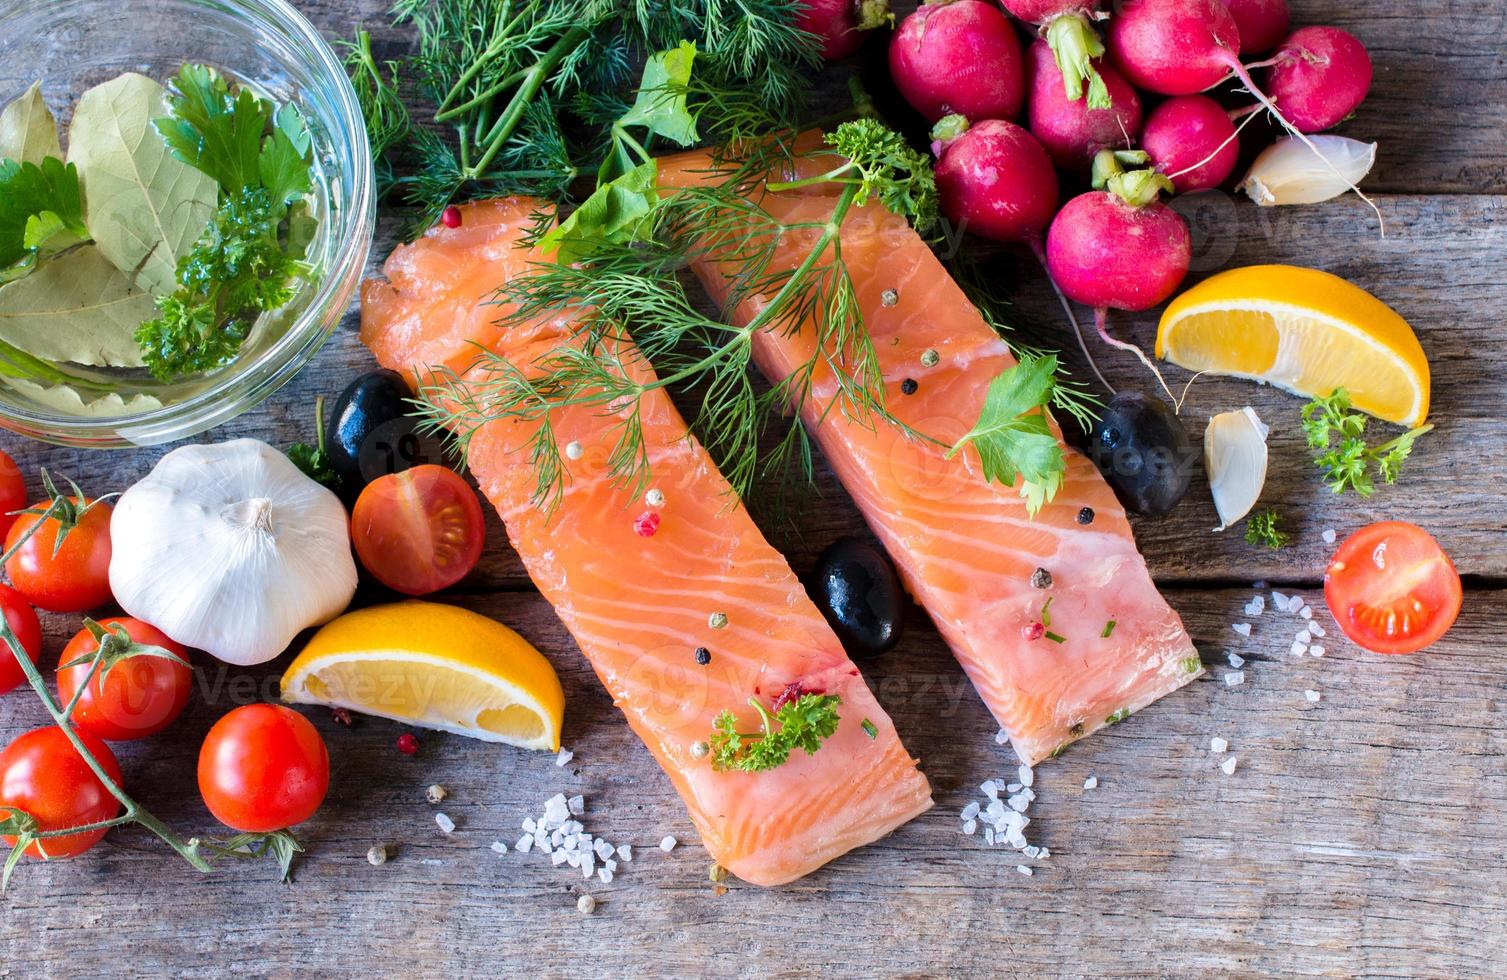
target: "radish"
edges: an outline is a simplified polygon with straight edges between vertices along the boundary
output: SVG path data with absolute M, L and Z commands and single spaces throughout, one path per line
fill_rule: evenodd
M 1239 54 L 1244 55 L 1260 54 L 1272 50 L 1288 33 L 1290 16 L 1286 0 L 1223 0 L 1236 22 L 1240 38 Z
M 821 56 L 827 61 L 836 60 L 851 54 L 861 46 L 866 32 L 894 22 L 888 0 L 798 0 L 796 6 L 795 27 L 816 36 L 822 40 Z
M 902 21 L 889 46 L 889 66 L 894 82 L 907 102 L 933 123 L 950 114 L 960 114 L 972 119 L 1015 119 L 1024 100 L 1024 72 L 1019 42 L 1010 21 L 999 9 L 980 0 L 935 0 L 924 4 Z
M 1294 127 L 1305 133 L 1319 132 L 1330 128 L 1349 116 L 1364 100 L 1372 80 L 1372 65 L 1366 49 L 1358 39 L 1340 28 L 1315 26 L 1300 28 L 1287 38 L 1273 57 L 1267 77 L 1269 95 L 1280 111 Z
M 1105 150 L 1094 160 L 1094 189 L 1070 200 L 1059 212 L 1047 232 L 1046 259 L 1049 275 L 1067 298 L 1094 308 L 1097 331 L 1107 344 L 1133 353 L 1161 380 L 1160 372 L 1139 348 L 1110 336 L 1107 327 L 1107 309 L 1143 311 L 1167 299 L 1186 276 L 1191 262 L 1191 236 L 1186 220 L 1159 200 L 1160 192 L 1172 190 L 1168 177 L 1148 169 L 1124 170 L 1122 164 L 1146 162 L 1145 153 Z
M 1084 83 L 1088 85 L 1087 100 L 1090 108 L 1103 109 L 1111 108 L 1111 96 L 1093 61 L 1104 54 L 1104 46 L 1091 21 L 1105 15 L 1098 12 L 1099 0 L 1000 0 L 1003 7 L 1017 18 L 1037 26 L 1055 58 L 1066 99 L 1073 103 L 1084 97 Z
M 1070 99 L 1065 95 L 1060 68 L 1047 43 L 1038 39 L 1027 52 L 1029 87 L 1028 113 L 1029 129 L 1041 143 L 1058 167 L 1068 171 L 1085 170 L 1099 151 L 1107 148 L 1128 147 L 1141 126 L 1142 110 L 1139 96 L 1118 71 L 1104 63 L 1097 67 L 1098 75 L 1109 98 L 1109 108 L 1093 108 L 1091 103 L 1081 99 Z
M 1139 142 L 1157 169 L 1168 176 L 1176 193 L 1182 194 L 1217 187 L 1229 177 L 1237 163 L 1239 148 L 1235 127 L 1225 110 L 1211 98 L 1201 95 L 1172 97 L 1154 109 L 1147 120 Z
M 1058 201 L 1058 181 L 1050 159 L 1038 141 L 1022 127 L 1004 120 L 987 120 L 970 127 L 961 115 L 946 116 L 933 130 L 940 155 L 934 171 L 943 214 L 957 227 L 997 241 L 1024 241 L 1041 236 L 1054 216 Z
M 1128 0 L 1111 21 L 1107 46 L 1112 60 L 1134 85 L 1166 95 L 1192 95 L 1218 84 L 1232 74 L 1282 126 L 1318 153 L 1304 132 L 1292 123 L 1253 80 L 1248 69 L 1239 61 L 1240 38 L 1236 20 L 1221 0 Z M 1386 233 L 1380 209 L 1352 183 L 1351 189 L 1371 206 Z

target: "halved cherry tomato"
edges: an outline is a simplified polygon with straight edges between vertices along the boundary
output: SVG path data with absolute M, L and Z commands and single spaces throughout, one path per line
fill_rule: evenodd
M 372 481 L 361 493 L 352 512 L 351 533 L 355 550 L 363 566 L 384 585 L 408 595 L 424 595 L 455 584 L 473 569 L 480 557 L 485 537 L 482 510 L 470 486 L 449 468 L 428 463 Z
M 0 606 L 6 621 L 33 663 L 37 661 L 42 646 L 42 631 L 36 612 L 20 593 L 6 585 L 0 584 Z M 25 675 L 11 650 L 6 644 L 0 643 L 0 694 L 10 691 L 25 681 Z
M 108 741 L 128 741 L 147 737 L 163 730 L 181 714 L 189 699 L 193 681 L 192 669 L 162 656 L 139 654 L 117 661 L 108 672 L 98 671 L 79 698 L 72 719 L 76 726 Z M 87 662 L 71 667 L 63 666 L 83 658 L 92 658 L 99 650 L 102 642 L 86 627 L 69 642 L 60 656 L 57 683 L 62 704 L 70 703 L 90 668 Z M 122 627 L 134 644 L 159 647 L 185 659 L 188 651 L 155 628 L 140 620 L 124 617 L 108 617 L 99 622 L 107 630 Z M 119 642 L 107 637 L 106 644 Z
M 24 478 L 18 465 L 10 455 L 0 450 L 0 538 L 3 538 L 15 521 L 15 513 L 26 506 L 26 490 Z
M 213 815 L 224 824 L 241 832 L 262 833 L 284 829 L 312 817 L 322 803 L 329 785 L 329 761 L 326 747 L 316 728 L 298 712 L 280 705 L 256 704 L 237 708 L 220 719 L 205 737 L 198 763 L 198 781 L 202 797 Z
M 1325 596 L 1328 607 L 1345 635 L 1361 647 L 1384 655 L 1418 652 L 1436 641 L 1454 624 L 1462 603 L 1461 581 L 1453 564 L 1434 538 L 1421 528 L 1405 521 L 1374 523 L 1354 533 L 1339 546 L 1325 573 Z
M 4 566 L 13 586 L 35 606 L 52 612 L 76 612 L 104 605 L 112 599 L 108 574 L 111 555 L 110 528 L 112 507 L 106 502 L 89 502 L 77 496 L 61 498 L 69 502 L 63 518 L 27 513 L 20 515 L 6 536 L 5 550 L 9 552 L 35 524 L 39 526 Z M 68 525 L 61 547 L 54 547 L 59 531 Z M 32 509 L 42 511 L 52 502 L 44 500 L 33 505 Z
M 121 806 L 78 753 L 61 729 L 52 726 L 22 734 L 0 754 L 0 811 L 12 807 L 28 814 L 42 831 L 61 830 L 112 819 L 120 813 Z M 89 850 L 105 836 L 107 828 L 36 841 L 25 850 L 28 857 L 53 859 L 71 857 Z M 122 776 L 117 761 L 106 744 L 87 732 L 78 732 L 81 741 L 117 786 Z M 6 835 L 2 839 L 11 847 L 17 842 L 14 836 Z

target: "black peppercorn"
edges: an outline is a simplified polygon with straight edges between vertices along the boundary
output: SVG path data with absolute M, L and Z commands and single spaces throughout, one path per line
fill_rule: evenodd
M 918 388 L 918 383 L 915 379 L 907 378 L 902 381 L 900 388 L 903 394 L 908 395 L 914 394 Z
M 1081 525 L 1087 525 L 1092 523 L 1095 517 L 1095 513 L 1091 507 L 1082 507 L 1076 517 L 1077 523 Z
M 695 651 L 695 658 L 698 665 L 705 665 L 709 664 L 711 657 L 710 651 L 704 647 L 698 647 Z
M 1051 574 L 1045 568 L 1037 568 L 1033 573 L 1030 582 L 1033 588 L 1042 589 L 1051 588 L 1053 581 Z

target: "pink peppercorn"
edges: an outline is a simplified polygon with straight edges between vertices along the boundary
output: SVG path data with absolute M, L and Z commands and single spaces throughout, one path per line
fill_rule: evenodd
M 462 223 L 462 214 L 459 208 L 453 205 L 445 208 L 441 215 L 441 221 L 444 226 L 452 229 L 460 227 Z
M 400 752 L 406 755 L 415 755 L 419 749 L 419 741 L 415 735 L 411 733 L 403 733 L 397 740 L 397 746 Z
M 633 525 L 634 531 L 642 537 L 652 537 L 659 528 L 661 519 L 659 513 L 647 511 L 637 517 Z
M 1039 622 L 1033 622 L 1026 625 L 1021 628 L 1021 634 L 1024 640 L 1033 641 L 1041 639 L 1045 633 L 1045 627 L 1043 623 Z

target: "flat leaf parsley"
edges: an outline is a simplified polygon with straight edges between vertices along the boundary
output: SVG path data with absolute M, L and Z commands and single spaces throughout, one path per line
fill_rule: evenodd
M 84 225 L 80 183 L 76 167 L 53 157 L 45 157 L 40 164 L 0 159 L 0 282 L 5 281 L 4 268 L 34 259 L 38 250 L 57 234 L 67 232 L 71 234 L 70 242 L 86 240 L 89 235 Z
M 1403 463 L 1408 458 L 1418 437 L 1432 430 L 1432 425 L 1419 426 L 1373 449 L 1363 440 L 1368 416 L 1351 410 L 1351 400 L 1344 388 L 1337 388 L 1328 397 L 1318 396 L 1302 408 L 1302 424 L 1309 447 L 1319 451 L 1314 462 L 1323 470 L 1326 483 L 1336 495 L 1352 489 L 1362 497 L 1368 496 L 1376 489 L 1369 468 L 1374 465 L 1377 473 L 1388 484 L 1396 483 Z
M 1047 405 L 1051 402 L 1058 365 L 1056 355 L 1024 356 L 1019 363 L 1001 372 L 991 383 L 978 422 L 948 451 L 948 459 L 970 444 L 978 451 L 986 480 L 1009 486 L 1022 479 L 1020 491 L 1032 516 L 1061 489 L 1067 465 L 1058 440 L 1051 428 Z
M 715 719 L 711 741 L 713 767 L 719 771 L 756 772 L 778 767 L 787 761 L 792 751 L 798 748 L 812 755 L 836 732 L 840 720 L 837 710 L 842 701 L 838 696 L 807 693 L 786 703 L 773 714 L 754 697 L 748 700 L 761 716 L 762 731 L 750 734 L 739 732 L 736 714 L 725 710 Z

